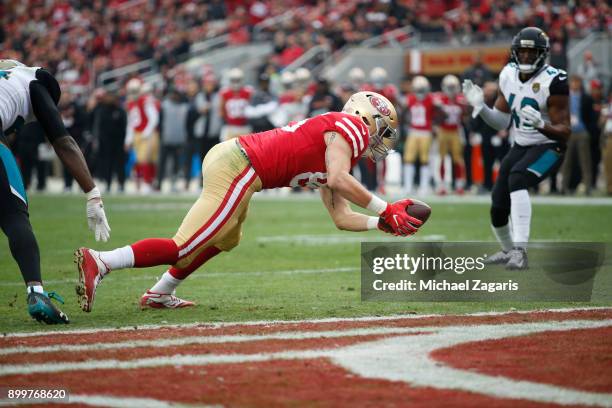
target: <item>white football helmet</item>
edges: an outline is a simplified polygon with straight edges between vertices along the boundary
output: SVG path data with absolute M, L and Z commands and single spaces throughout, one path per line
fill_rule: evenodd
M 365 73 L 362 68 L 357 67 L 353 67 L 348 73 L 348 75 L 349 79 L 352 84 L 361 85 L 365 82 Z
M 281 75 L 281 82 L 285 90 L 290 89 L 293 85 L 295 81 L 295 75 L 290 71 L 284 71 Z
M 232 89 L 237 90 L 241 88 L 243 84 L 244 79 L 244 75 L 243 71 L 239 68 L 233 68 L 228 71 L 228 78 L 230 86 Z
M 305 83 L 311 80 L 311 75 L 310 71 L 306 68 L 300 67 L 302 68 L 298 68 L 295 72 L 295 76 L 296 80 L 300 82 Z
M 141 94 L 141 89 L 143 84 L 142 80 L 138 78 L 132 78 L 127 82 L 126 87 L 127 96 L 132 98 L 136 97 Z
M 345 104 L 342 111 L 351 114 L 359 116 L 368 128 L 369 134 L 369 144 L 367 150 L 367 154 L 372 160 L 377 161 L 384 159 L 388 153 L 392 151 L 398 139 L 398 119 L 396 110 L 389 100 L 382 95 L 372 92 L 365 91 L 353 94 Z
M 441 85 L 442 90 L 447 96 L 452 97 L 456 96 L 460 91 L 460 83 L 458 78 L 454 75 L 447 75 L 443 77 Z
M 153 85 L 149 82 L 144 82 L 141 87 L 140 90 L 140 95 L 152 93 L 153 91 Z
M 380 67 L 376 67 L 371 70 L 370 75 L 370 80 L 375 87 L 377 88 L 381 88 L 386 84 L 387 80 L 388 77 L 387 72 L 384 68 Z
M 413 78 L 412 83 L 412 91 L 416 96 L 420 100 L 424 99 L 430 90 L 430 86 L 429 82 L 426 77 L 420 75 Z

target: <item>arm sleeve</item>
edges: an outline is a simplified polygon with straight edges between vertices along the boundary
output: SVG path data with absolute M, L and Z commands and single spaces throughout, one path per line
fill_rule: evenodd
M 69 135 L 65 127 L 59 111 L 58 110 L 56 104 L 45 85 L 39 81 L 36 80 L 31 82 L 29 86 L 31 103 L 34 115 L 44 131 L 48 139 L 51 143 L 60 138 Z
M 495 108 L 492 109 L 485 105 L 484 105 L 479 115 L 487 124 L 496 130 L 503 130 L 508 128 L 510 124 L 511 118 L 511 114 L 500 111 Z
M 255 105 L 250 105 L 246 106 L 245 110 L 245 114 L 247 118 L 252 119 L 256 118 L 265 117 L 273 113 L 278 107 L 278 102 L 274 100 L 263 104 Z
M 549 89 L 551 95 L 560 95 L 569 96 L 569 90 L 567 78 L 567 74 L 561 73 L 552 79 Z

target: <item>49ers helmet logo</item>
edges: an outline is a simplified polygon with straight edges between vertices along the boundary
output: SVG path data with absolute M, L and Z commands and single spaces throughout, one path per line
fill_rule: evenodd
M 375 96 L 370 96 L 370 99 L 369 97 L 371 103 L 381 114 L 385 116 L 390 116 L 391 112 L 389 108 L 385 102 L 381 99 Z

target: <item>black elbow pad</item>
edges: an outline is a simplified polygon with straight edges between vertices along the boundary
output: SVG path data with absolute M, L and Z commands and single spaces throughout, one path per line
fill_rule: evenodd
M 58 139 L 68 134 L 56 104 L 46 86 L 36 79 L 29 84 L 31 106 L 35 117 L 42 127 L 48 140 L 53 143 Z
M 58 82 L 54 76 L 45 69 L 42 68 L 37 70 L 35 74 L 36 80 L 42 84 L 47 90 L 52 99 L 56 105 L 58 104 L 61 96 L 61 90 Z

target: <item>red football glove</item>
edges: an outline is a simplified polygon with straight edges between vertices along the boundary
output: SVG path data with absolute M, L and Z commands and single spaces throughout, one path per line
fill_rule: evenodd
M 419 227 L 422 225 L 422 221 L 409 215 L 406 211 L 407 206 L 414 204 L 411 199 L 403 199 L 391 204 L 388 204 L 386 210 L 379 216 L 384 220 L 384 224 L 379 222 L 378 226 L 382 231 L 390 233 L 397 236 L 404 236 L 411 235 L 417 232 Z

